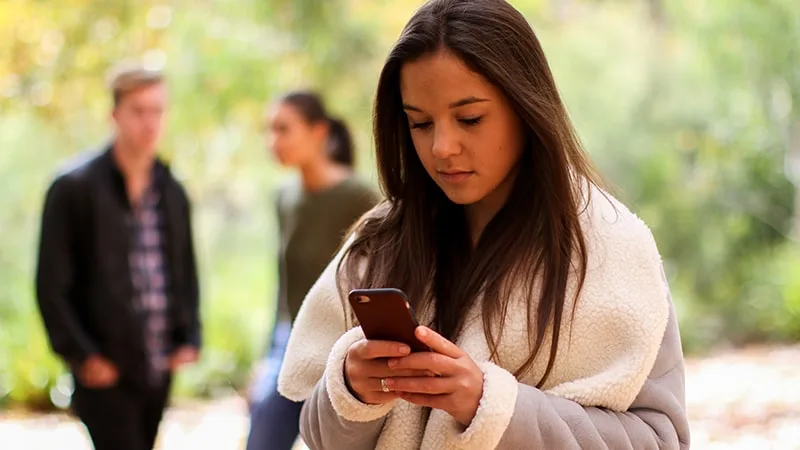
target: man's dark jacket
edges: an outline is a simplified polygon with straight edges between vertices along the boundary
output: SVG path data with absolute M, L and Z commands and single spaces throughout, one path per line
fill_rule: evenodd
M 109 146 L 98 155 L 57 177 L 48 190 L 44 206 L 36 281 L 37 299 L 52 348 L 75 370 L 90 354 L 97 353 L 116 364 L 121 374 L 121 382 L 141 387 L 147 378 L 147 360 L 145 350 L 145 321 L 135 308 L 129 261 L 131 235 L 126 221 L 131 210 L 122 173 L 117 168 Z M 160 195 L 159 207 L 164 220 L 165 262 L 171 335 L 169 344 L 173 349 L 185 344 L 200 347 L 199 293 L 190 217 L 190 203 L 183 189 L 164 164 L 157 161 L 155 183 Z

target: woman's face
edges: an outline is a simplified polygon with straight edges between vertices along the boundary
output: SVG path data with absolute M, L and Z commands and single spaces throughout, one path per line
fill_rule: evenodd
M 306 164 L 318 155 L 320 148 L 324 148 L 324 130 L 320 130 L 321 126 L 317 126 L 308 123 L 295 107 L 281 102 L 272 110 L 268 120 L 268 141 L 271 149 L 280 163 L 288 167 L 300 167 Z
M 479 74 L 473 72 L 457 57 L 446 51 L 441 51 L 405 64 L 401 70 L 401 95 L 415 149 L 428 174 L 454 204 L 470 205 L 488 202 L 498 209 L 505 202 L 512 185 L 516 166 L 522 153 L 525 139 L 521 121 L 503 94 Z

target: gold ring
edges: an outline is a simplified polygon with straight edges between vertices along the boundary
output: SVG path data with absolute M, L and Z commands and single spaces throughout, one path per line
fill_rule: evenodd
M 381 390 L 386 393 L 390 392 L 390 390 L 386 384 L 385 379 L 386 378 L 381 378 L 380 380 Z

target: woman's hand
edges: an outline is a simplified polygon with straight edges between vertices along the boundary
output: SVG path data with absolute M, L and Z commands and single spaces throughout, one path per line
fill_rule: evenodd
M 398 398 L 398 393 L 391 391 L 386 383 L 390 377 L 432 377 L 434 374 L 424 369 L 419 370 L 413 369 L 406 370 L 400 369 L 393 370 L 389 368 L 387 363 L 390 358 L 396 358 L 409 355 L 411 349 L 406 345 L 398 342 L 380 341 L 370 341 L 363 339 L 350 346 L 345 358 L 344 369 L 344 375 L 347 386 L 360 401 L 367 404 L 384 404 Z
M 429 328 L 421 326 L 416 329 L 416 337 L 433 351 L 416 353 L 403 357 L 395 357 L 387 362 L 393 373 L 392 378 L 385 379 L 387 386 L 405 400 L 421 406 L 440 409 L 448 413 L 463 426 L 468 427 L 475 416 L 483 391 L 483 373 L 471 358 L 457 346 Z M 441 375 L 438 377 L 413 377 L 393 375 L 396 373 L 425 370 Z
M 199 358 L 199 352 L 194 346 L 182 346 L 170 355 L 168 362 L 169 370 L 174 373 L 184 366 L 190 364 L 196 363 Z

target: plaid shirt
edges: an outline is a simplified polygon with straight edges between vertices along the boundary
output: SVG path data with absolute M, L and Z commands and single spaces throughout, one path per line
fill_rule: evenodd
M 134 296 L 133 300 L 136 311 L 143 317 L 145 328 L 144 333 L 147 356 L 150 364 L 149 371 L 151 383 L 157 385 L 163 381 L 168 369 L 168 354 L 170 350 L 167 345 L 168 313 L 165 258 L 165 236 L 163 215 L 158 207 L 159 195 L 152 185 L 144 193 L 140 204 L 133 206 L 129 221 L 131 236 L 130 265 Z

